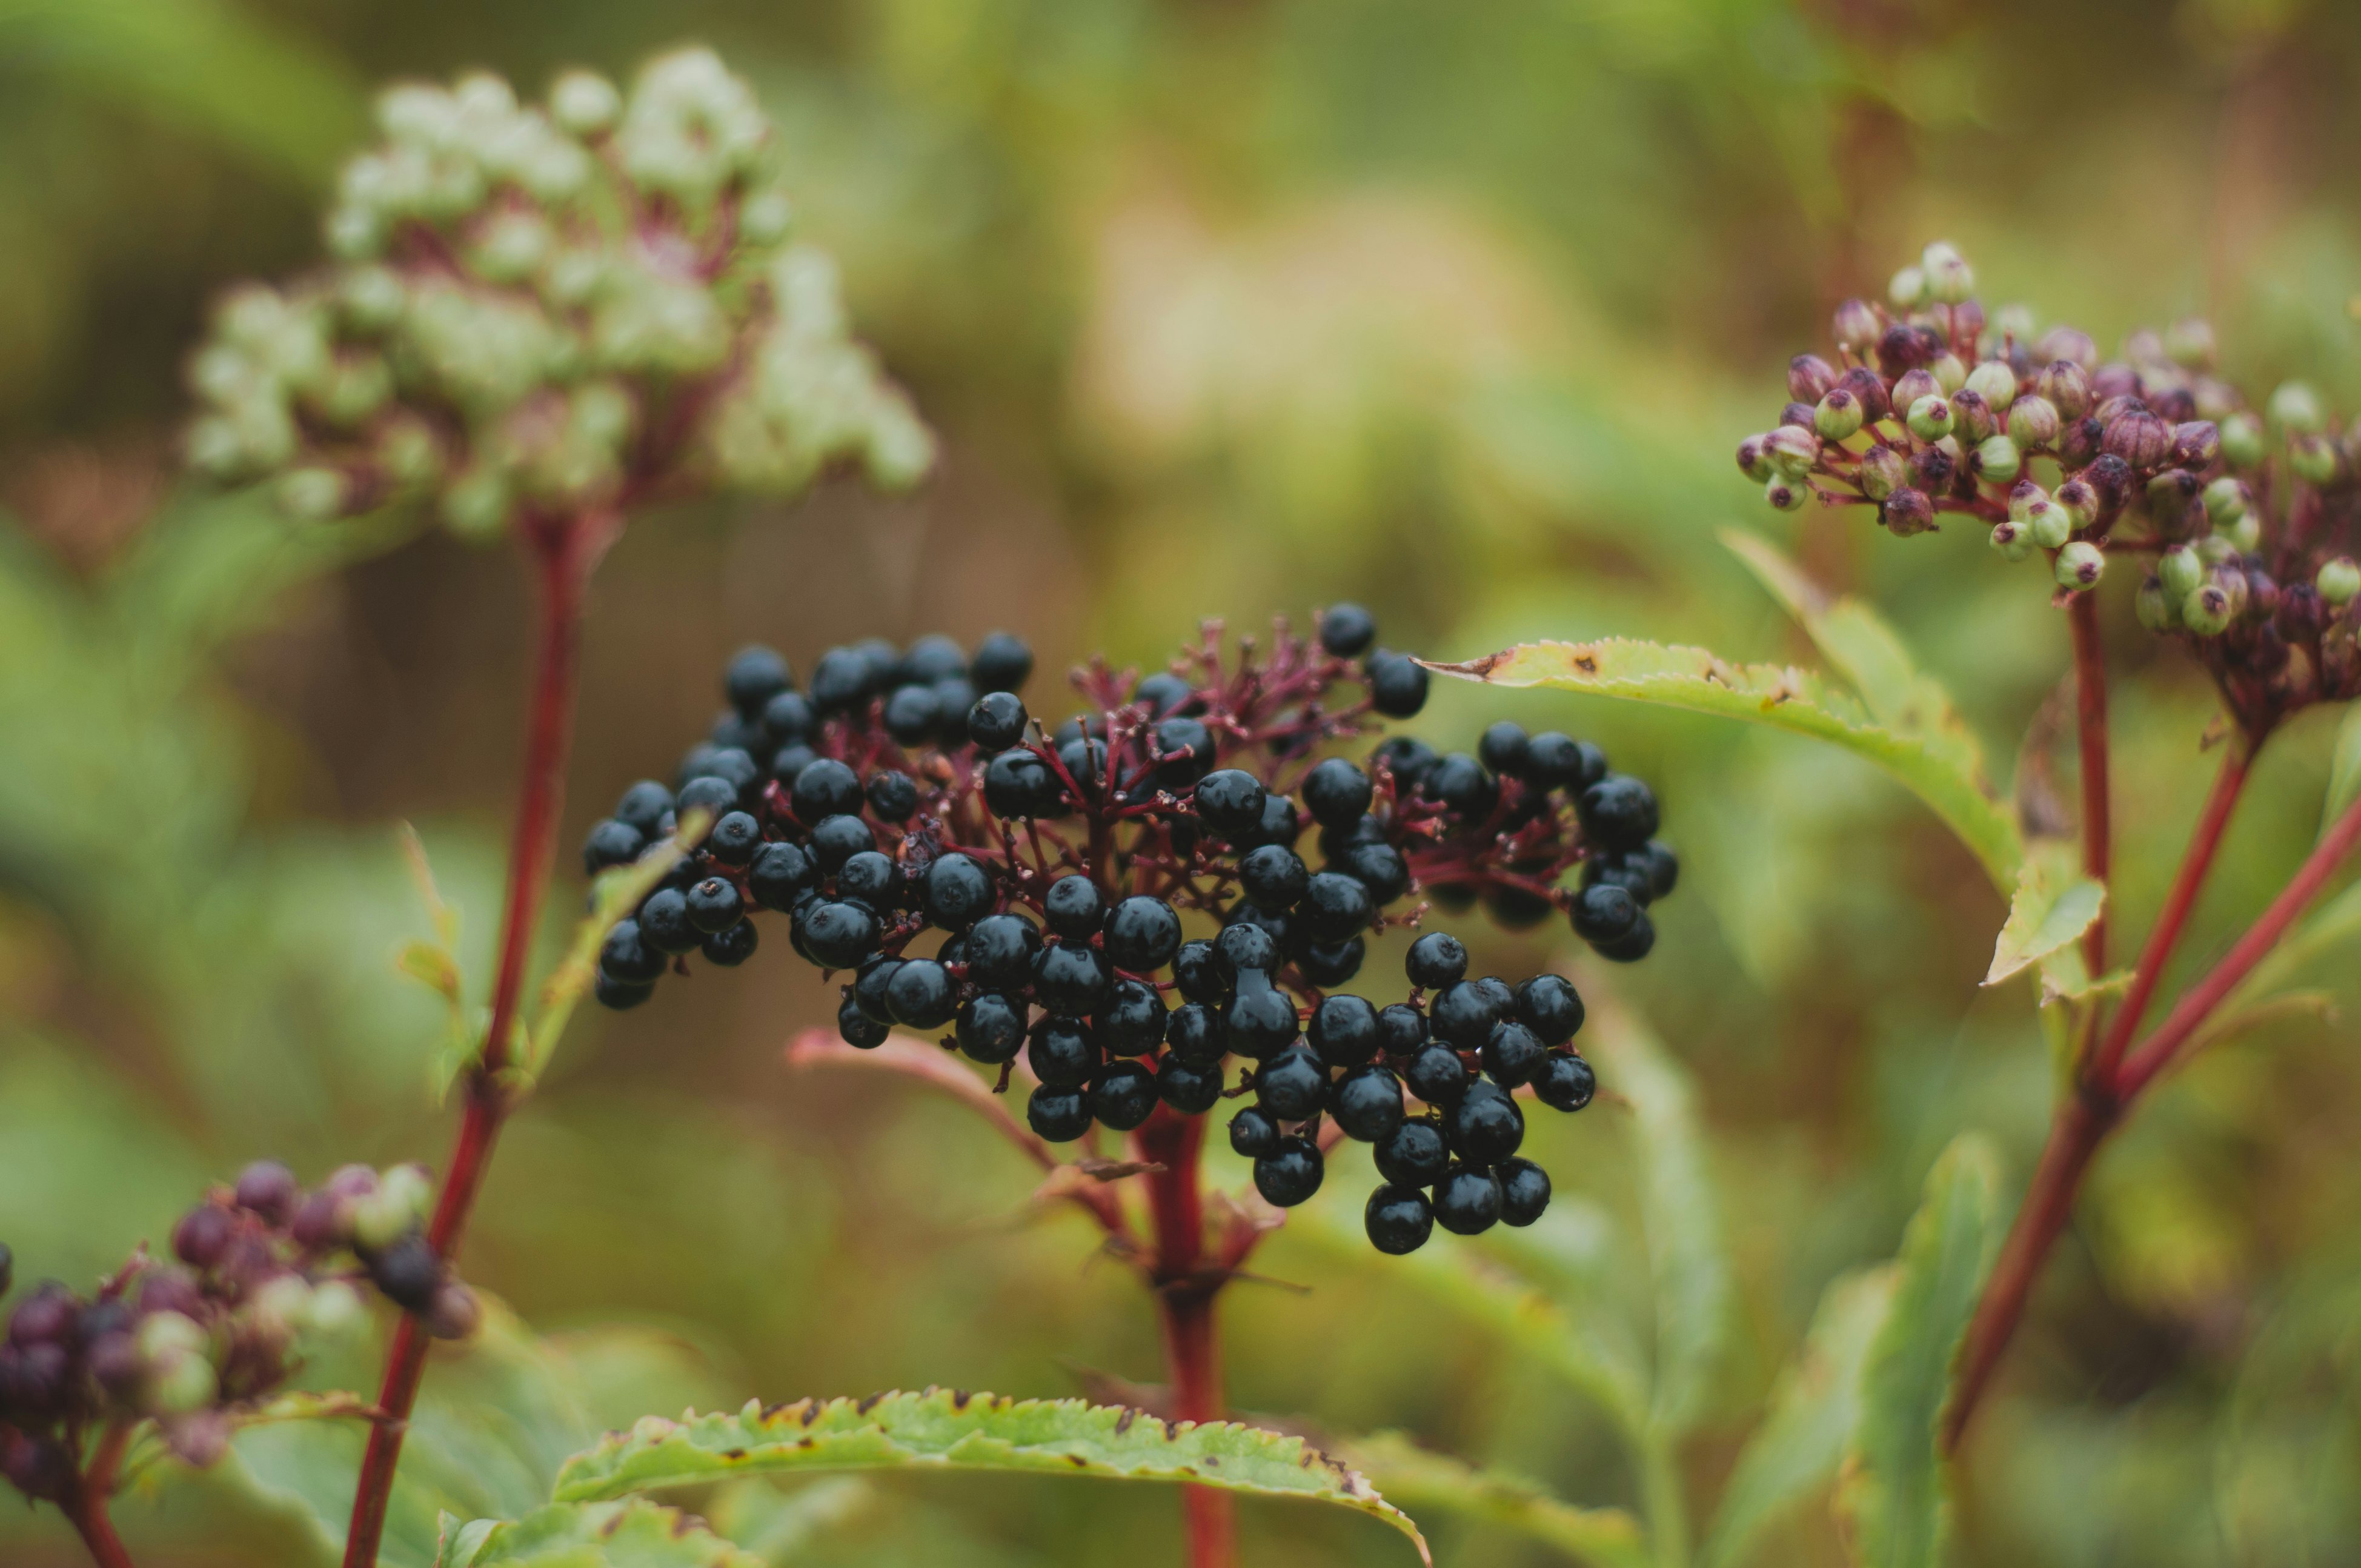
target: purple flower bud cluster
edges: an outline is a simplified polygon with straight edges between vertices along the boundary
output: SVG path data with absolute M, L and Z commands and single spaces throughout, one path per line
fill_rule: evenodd
M 480 1319 L 479 1304 L 424 1243 L 420 1228 L 432 1187 L 416 1166 L 382 1172 L 349 1165 L 307 1193 L 285 1166 L 265 1160 L 247 1168 L 233 1188 L 215 1190 L 175 1223 L 168 1260 L 139 1253 L 86 1299 L 54 1280 L 38 1285 L 16 1302 L 0 1349 L 0 1473 L 28 1497 L 57 1502 L 80 1483 L 86 1438 L 149 1420 L 170 1451 L 189 1464 L 208 1465 L 222 1454 L 236 1417 L 279 1389 L 299 1366 L 302 1347 L 349 1336 L 365 1327 L 368 1309 L 359 1286 L 369 1283 L 441 1337 L 465 1337 Z M 0 1246 L 0 1296 L 10 1286 L 11 1255 Z
M 1740 444 L 1738 465 L 1782 510 L 1821 502 L 1875 506 L 1879 523 L 1899 535 L 1932 531 L 1942 515 L 1971 516 L 1990 528 L 1993 547 L 2012 562 L 2042 553 L 2062 599 L 2097 586 L 2109 557 L 2128 553 L 2150 562 L 2136 604 L 2144 627 L 2180 639 L 2210 670 L 2240 721 L 2257 732 L 2312 702 L 2345 700 L 2361 692 L 2361 571 L 2351 556 L 2361 531 L 2361 422 L 2338 434 L 2316 394 L 2301 384 L 2282 385 L 2259 412 L 2214 372 L 2214 336 L 2202 321 L 2133 334 L 2119 358 L 2103 362 L 2091 335 L 2064 325 L 2040 333 L 2021 307 L 1987 318 L 1964 259 L 1939 243 L 1894 279 L 1890 304 L 1850 300 L 1835 313 L 1836 359 L 1806 353 L 1792 360 L 1780 425 Z
M 1168 669 L 1138 678 L 1098 662 L 1073 675 L 1082 708 L 1052 728 L 1036 721 L 1019 695 L 1032 668 L 1029 650 L 998 634 L 969 654 L 944 638 L 830 650 L 800 690 L 777 653 L 750 649 L 724 674 L 729 707 L 668 786 L 635 784 L 585 845 L 590 871 L 631 861 L 695 808 L 712 819 L 707 837 L 605 941 L 597 993 L 610 1007 L 636 1006 L 693 952 L 729 967 L 754 952 L 756 910 L 785 911 L 793 948 L 824 970 L 849 970 L 838 1025 L 850 1045 L 873 1048 L 899 1024 L 1013 1075 L 1020 1056 L 1035 1080 L 1027 1119 L 1044 1139 L 1071 1142 L 1095 1124 L 1126 1132 L 1156 1114 L 1202 1115 L 1226 1096 L 1253 1092 L 1268 1137 L 1240 1132 L 1266 1198 L 1291 1205 L 1318 1187 L 1323 1121 L 1359 1138 L 1432 1140 L 1442 1163 L 1391 1201 L 1393 1239 L 1453 1160 L 1487 1175 L 1436 1212 L 1451 1229 L 1537 1217 L 1548 1183 L 1537 1168 L 1483 1201 L 1522 1128 L 1510 1092 L 1525 1085 L 1563 1110 L 1588 1102 L 1591 1073 L 1569 1045 L 1581 1004 L 1564 981 L 1411 980 L 1458 998 L 1431 1020 L 1421 992 L 1385 1008 L 1346 993 L 1375 933 L 1478 903 L 1511 927 L 1560 915 L 1605 958 L 1636 961 L 1655 940 L 1648 906 L 1677 881 L 1678 860 L 1659 839 L 1656 796 L 1587 741 L 1496 724 L 1474 753 L 1441 753 L 1410 737 L 1389 738 L 1356 759 L 1333 751 L 1424 706 L 1428 673 L 1410 657 L 1379 649 L 1368 613 L 1347 604 L 1327 609 L 1311 639 L 1287 630 L 1227 650 L 1215 625 Z M 1466 1148 L 1444 1131 L 1467 1086 L 1442 1072 L 1444 1058 L 1467 1081 L 1486 1073 L 1500 1104 Z M 1408 1115 L 1403 1076 L 1422 1061 L 1431 1071 L 1409 1088 L 1435 1115 Z

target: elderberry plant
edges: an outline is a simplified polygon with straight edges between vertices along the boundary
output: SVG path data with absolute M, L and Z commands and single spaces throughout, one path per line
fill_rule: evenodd
M 1267 649 L 1246 639 L 1229 655 L 1213 624 L 1168 669 L 1137 679 L 1098 662 L 1072 677 L 1083 708 L 1052 728 L 1034 719 L 1019 695 L 1034 662 L 1021 641 L 995 633 L 970 656 L 944 637 L 829 650 L 799 690 L 783 657 L 758 646 L 733 658 L 721 681 L 729 706 L 666 784 L 633 784 L 583 848 L 588 872 L 631 861 L 691 808 L 712 815 L 711 832 L 606 939 L 597 993 L 609 1007 L 636 1007 L 692 955 L 731 968 L 756 951 L 756 911 L 785 912 L 790 946 L 822 970 L 846 971 L 838 1029 L 851 1047 L 875 1048 L 895 1025 L 928 1033 L 1010 1080 L 1020 1054 L 1033 1079 L 1026 1121 L 1049 1143 L 1139 1128 L 1160 1104 L 1191 1118 L 1250 1091 L 1228 1131 L 1264 1199 L 1284 1209 L 1308 1201 L 1323 1182 L 1323 1126 L 1373 1145 L 1384 1182 L 1367 1201 L 1366 1230 L 1381 1252 L 1414 1251 L 1438 1224 L 1461 1234 L 1537 1220 L 1551 1196 L 1547 1173 L 1517 1155 L 1524 1129 L 1516 1090 L 1564 1113 L 1589 1103 L 1596 1078 L 1571 1043 L 1585 1016 L 1581 997 L 1563 977 L 1469 978 L 1467 949 L 1447 932 L 1428 931 L 1409 946 L 1405 998 L 1382 1004 L 1349 991 L 1374 932 L 1418 923 L 1429 900 L 1526 927 L 1558 913 L 1605 958 L 1636 961 L 1654 942 L 1647 905 L 1673 889 L 1679 862 L 1659 839 L 1656 796 L 1585 740 L 1495 724 L 1474 756 L 1394 736 L 1357 761 L 1325 751 L 1423 707 L 1428 672 L 1407 655 L 1378 648 L 1368 612 L 1343 604 L 1320 616 L 1315 640 L 1277 627 Z M 1300 851 L 1312 828 L 1318 870 Z

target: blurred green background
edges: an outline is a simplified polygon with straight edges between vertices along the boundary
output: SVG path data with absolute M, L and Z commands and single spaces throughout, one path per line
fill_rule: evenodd
M 942 472 L 916 499 L 881 503 L 848 483 L 794 509 L 732 503 L 640 519 L 598 578 L 565 851 L 626 782 L 664 769 L 709 717 L 721 660 L 755 638 L 801 662 L 853 636 L 1018 630 L 1053 668 L 1093 651 L 1153 661 L 1209 614 L 1243 627 L 1346 597 L 1370 603 L 1393 644 L 1458 658 L 1528 637 L 1637 633 L 1751 657 L 1809 657 L 1715 532 L 1756 527 L 1885 609 L 1959 696 L 2004 776 L 2066 665 L 2063 621 L 1967 531 L 1897 543 L 1845 513 L 1764 516 L 1728 454 L 1777 415 L 1785 356 L 1823 344 L 1827 309 L 1945 236 L 1977 262 L 1985 292 L 2098 334 L 2208 311 L 2246 386 L 2299 372 L 2361 402 L 2350 300 L 2361 291 L 2361 10 L 2323 0 L 2014 0 L 1968 8 L 1886 0 L 841 0 L 785 5 L 706 0 L 0 0 L 0 1227 L 27 1277 L 86 1281 L 242 1161 L 440 1158 L 449 1124 L 425 1091 L 439 1004 L 393 972 L 395 944 L 425 929 L 392 829 L 415 821 L 485 956 L 521 702 L 524 589 L 512 559 L 400 531 L 294 536 L 249 500 L 193 496 L 173 476 L 180 362 L 215 290 L 308 261 L 318 201 L 381 78 L 489 66 L 534 89 L 566 63 L 624 72 L 652 49 L 699 38 L 755 80 L 782 126 L 808 232 L 840 256 L 857 318 L 944 437 Z M 615 1410 L 943 1384 L 1050 1395 L 1159 1376 L 1147 1303 L 1077 1216 L 1027 1212 L 1030 1171 L 955 1109 L 883 1079 L 786 1073 L 784 1042 L 833 1010 L 811 972 L 776 954 L 580 1027 L 500 1152 L 467 1266 L 540 1330 L 646 1327 L 600 1376 Z M 1898 789 L 1854 761 L 1784 738 L 1572 697 L 1444 689 L 1415 727 L 1457 747 L 1499 715 L 1591 735 L 1658 784 L 1687 870 L 1652 959 L 1608 978 L 1694 1072 L 1738 1273 L 1735 1334 L 1685 1475 L 1702 1512 L 1829 1278 L 1892 1253 L 1928 1162 L 1959 1128 L 1993 1132 L 2020 1183 L 2048 1115 L 2048 1066 L 2025 989 L 1977 990 L 2004 910 L 1967 856 Z M 1975 1442 L 1959 1502 L 1962 1555 L 1977 1563 L 2323 1563 L 2361 1560 L 2361 1109 L 2349 1027 L 2305 1020 L 2218 1052 L 2166 1089 L 2103 1161 Z M 1631 1503 L 1634 1483 L 1595 1411 L 1367 1252 L 1282 1234 L 1267 1250 L 1225 1306 L 1235 1406 L 1342 1434 L 1391 1427 L 1591 1503 Z M 1000 1565 L 1179 1561 L 1170 1492 L 966 1480 L 886 1484 L 850 1500 L 795 1562 Z M 2131 625 L 2114 593 L 2122 933 L 2144 926 L 2207 781 L 2208 689 Z M 2313 835 L 2334 716 L 2311 715 L 2268 756 L 2187 952 L 2202 960 L 2265 901 Z M 121 1510 L 149 1565 L 312 1561 L 302 1532 L 217 1478 Z M 1536 1134 L 1570 1218 L 1630 1210 L 1624 1131 L 1611 1106 Z M 1247 1563 L 1360 1561 L 1400 1549 L 1363 1519 L 1247 1503 Z M 1520 1536 L 1434 1519 L 1448 1563 L 1556 1562 Z M 1840 1563 L 1839 1533 L 1817 1507 L 1767 1538 L 1759 1561 Z M 78 1562 L 52 1519 L 0 1508 L 0 1558 Z M 1507 972 L 1567 958 L 1543 937 L 1485 936 L 1478 957 Z M 1349 1223 L 1368 1181 L 1348 1168 L 1321 1201 Z M 2317 979 L 2352 992 L 2349 954 Z

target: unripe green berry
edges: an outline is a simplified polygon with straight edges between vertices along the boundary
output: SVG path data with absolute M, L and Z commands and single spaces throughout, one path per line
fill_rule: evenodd
M 2341 468 L 2341 456 L 2334 442 L 2318 433 L 2303 433 L 2290 437 L 2289 455 L 2290 468 L 2297 477 L 2314 487 L 2327 486 L 2335 479 Z
M 1915 309 L 1927 299 L 1928 283 L 1926 274 L 1918 266 L 1905 267 L 1895 273 L 1889 283 L 1888 298 L 1895 307 L 1905 310 Z
M 477 270 L 489 280 L 500 283 L 515 283 L 528 279 L 542 268 L 552 248 L 552 236 L 548 224 L 535 212 L 518 210 L 501 214 L 484 229 L 471 258 Z
M 1839 388 L 1832 389 L 1821 399 L 1815 409 L 1814 424 L 1818 434 L 1828 441 L 1843 442 L 1858 433 L 1864 422 L 1861 403 L 1850 392 Z
M 2006 362 L 1990 358 L 1980 363 L 1967 375 L 1965 387 L 1975 391 L 1996 410 L 2007 410 L 2017 397 L 2017 378 L 2014 370 Z
M 2007 409 L 2006 433 L 2023 449 L 2047 448 L 2055 444 L 2062 429 L 2062 422 L 2057 408 L 2039 394 L 2028 394 L 2015 400 Z
M 2002 422 L 1990 404 L 1979 394 L 1970 389 L 1962 388 L 1950 398 L 1953 421 L 1953 436 L 1968 446 L 1976 445 L 2002 432 Z
M 1775 476 L 1765 485 L 1764 497 L 1773 509 L 1782 511 L 1797 511 L 1806 504 L 1809 487 L 1801 481 Z
M 2253 469 L 2264 461 L 2267 452 L 2263 425 L 2251 412 L 2232 413 L 2218 422 L 2224 459 L 2232 466 L 2242 469 Z
M 2349 557 L 2339 556 L 2323 563 L 2315 576 L 2315 587 L 2324 603 L 2340 608 L 2361 597 L 2361 566 Z
M 2214 361 L 2216 348 L 2213 332 L 2209 323 L 2200 318 L 2186 318 L 2172 324 L 2165 334 L 2161 348 L 2172 362 L 2185 368 L 2201 370 L 2211 368 Z
M 2167 592 L 2158 577 L 2152 574 L 2142 584 L 2135 597 L 2136 618 L 2144 629 L 2156 632 L 2169 631 L 2179 624 L 2178 601 Z
M 1798 478 L 1809 474 L 1821 459 L 1821 442 L 1815 433 L 1793 425 L 1783 425 L 1764 435 L 1764 454 L 1775 474 Z
M 2004 520 L 1994 525 L 1990 534 L 1990 544 L 2004 559 L 2012 563 L 2020 562 L 2028 557 L 2034 549 L 2034 543 L 2024 527 L 2016 521 Z
M 1870 499 L 1881 502 L 1906 482 L 1907 473 L 1906 462 L 1899 452 L 1890 446 L 1879 445 L 1863 454 L 1858 468 L 1857 480 L 1862 493 Z
M 141 1317 L 136 1332 L 137 1347 L 143 1357 L 152 1360 L 176 1354 L 202 1354 L 209 1345 L 209 1335 L 196 1321 L 178 1311 L 155 1311 Z
M 2227 598 L 2230 613 L 2234 620 L 2246 612 L 2251 599 L 2251 586 L 2244 572 L 2234 563 L 2226 563 L 2215 570 L 2213 582 L 2222 587 Z
M 2272 394 L 2267 405 L 2271 423 L 2283 432 L 2292 434 L 2313 434 L 2324 430 L 2327 418 L 2324 407 L 2317 392 L 2308 384 L 2299 381 L 2282 383 Z
M 313 1290 L 309 1282 L 300 1274 L 287 1273 L 272 1277 L 253 1297 L 253 1308 L 290 1334 L 302 1332 L 309 1324 Z
M 1979 444 L 1971 460 L 1971 469 L 1984 482 L 1996 485 L 2006 485 L 2015 480 L 2020 471 L 2022 460 L 2017 445 L 2007 436 L 1995 434 Z
M 2181 621 L 2189 630 L 2200 636 L 2212 637 L 2225 631 L 2233 620 L 2230 596 L 2219 583 L 2208 582 L 2192 591 L 2180 604 Z
M 1926 247 L 1921 262 L 1927 292 L 1937 302 L 1956 304 L 1965 302 L 1973 293 L 1974 280 L 1972 269 L 1954 246 L 1939 240 Z
M 2218 532 L 2228 540 L 2241 554 L 2257 550 L 2261 538 L 2260 518 L 2255 513 L 2250 511 L 2241 515 L 2224 528 L 2219 529 Z
M 746 242 L 758 246 L 773 246 L 784 242 L 792 231 L 795 211 L 793 203 L 785 193 L 774 191 L 763 191 L 749 195 L 740 206 L 737 231 Z
M 2174 544 L 2164 550 L 2158 558 L 2157 574 L 2166 592 L 2176 601 L 2185 598 L 2204 582 L 2207 576 L 2204 564 L 2194 551 L 2183 544 Z
M 1768 482 L 1777 472 L 1768 455 L 1767 433 L 1751 435 L 1741 442 L 1736 453 L 1736 461 L 1744 476 L 1758 484 Z
M 206 1356 L 190 1351 L 149 1358 L 147 1384 L 147 1405 L 158 1415 L 187 1415 L 208 1407 L 219 1391 L 218 1375 Z
M 2055 577 L 2059 586 L 2070 591 L 2084 591 L 2095 586 L 2103 573 L 2105 562 L 2103 554 L 2097 545 L 2082 541 L 2071 541 L 2059 549 L 2055 561 Z
M 1909 406 L 1907 423 L 1912 433 L 1926 441 L 1938 441 L 1951 432 L 1954 422 L 1949 400 L 1938 395 L 1930 394 L 1918 399 Z
M 2040 371 L 2036 381 L 2037 393 L 2054 405 L 2062 420 L 2079 419 L 2090 411 L 2091 400 L 2088 375 L 2081 366 L 2070 359 L 2054 360 Z
M 2073 527 L 2078 530 L 2091 526 L 2097 517 L 2100 501 L 2094 487 L 2082 478 L 2075 477 L 2059 486 L 2053 499 L 2067 514 Z
M 2225 475 L 2214 478 L 2204 487 L 2202 497 L 2207 516 L 2217 528 L 2232 523 L 2247 515 L 2251 508 L 2251 491 L 2244 480 Z
M 1999 307 L 1993 318 L 1993 331 L 2001 338 L 2020 343 L 2029 343 L 2037 333 L 2037 321 L 2031 306 L 2021 302 L 2014 302 Z
M 339 516 L 345 509 L 347 483 L 340 471 L 322 466 L 290 470 L 280 477 L 274 487 L 274 498 L 280 510 L 290 517 L 302 521 L 324 521 Z
M 327 1280 L 314 1288 L 311 1296 L 306 1326 L 312 1333 L 331 1341 L 350 1337 L 367 1323 L 368 1312 L 364 1299 L 351 1285 L 341 1280 Z
M 1965 389 L 1969 368 L 1958 355 L 1947 352 L 1937 356 L 1926 368 L 1946 395 L 1953 395 Z
M 1868 301 L 1850 298 L 1840 304 L 1835 313 L 1832 324 L 1834 340 L 1841 347 L 1860 353 L 1873 346 L 1883 332 L 1883 323 L 1877 310 Z
M 2067 543 L 2072 532 L 2071 519 L 2063 508 L 2051 499 L 2044 499 L 2029 507 L 2023 524 L 2032 543 L 2045 549 L 2059 549 Z
M 2210 533 L 2193 542 L 2193 549 L 2200 562 L 2208 568 L 2213 568 L 2235 563 L 2239 554 L 2235 544 L 2223 535 Z

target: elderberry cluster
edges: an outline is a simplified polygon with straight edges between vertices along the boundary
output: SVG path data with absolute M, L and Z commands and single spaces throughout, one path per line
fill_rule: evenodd
M 1790 362 L 1787 402 L 1777 428 L 1741 443 L 1737 461 L 1778 510 L 1794 510 L 1816 494 L 1824 503 L 1875 505 L 1879 522 L 1900 536 L 1931 531 L 1945 512 L 1988 522 L 1992 545 L 2012 562 L 2044 551 L 2061 598 L 2095 587 L 2110 555 L 2128 554 L 2148 561 L 2136 605 L 2143 627 L 2181 640 L 2210 670 L 2240 720 L 2257 732 L 2307 704 L 2361 696 L 2361 569 L 2351 554 L 2361 541 L 2361 421 L 2338 434 L 2317 392 L 2300 382 L 2279 386 L 2260 413 L 2215 373 L 2215 337 L 2202 320 L 2131 334 L 2119 359 L 2103 362 L 2091 335 L 2062 324 L 2040 333 L 2026 307 L 2004 308 L 1989 324 L 1967 263 L 1951 246 L 1937 244 L 1893 280 L 1890 307 L 1851 299 L 1835 313 L 1836 364 L 1807 353 Z
M 584 848 L 590 872 L 634 860 L 693 809 L 711 817 L 710 832 L 605 940 L 596 993 L 609 1007 L 636 1006 L 692 953 L 728 968 L 754 953 L 756 910 L 785 911 L 790 945 L 823 970 L 851 970 L 838 1017 L 846 1042 L 873 1048 L 894 1026 L 950 1033 L 944 1043 L 1010 1076 L 1020 1055 L 1034 1080 L 1027 1120 L 1044 1139 L 1067 1143 L 1098 1124 L 1127 1132 L 1158 1112 L 1202 1115 L 1226 1095 L 1257 1095 L 1232 1132 L 1272 1203 L 1301 1203 L 1320 1185 L 1322 1124 L 1382 1145 L 1389 1186 L 1370 1212 L 1371 1235 L 1391 1252 L 1422 1242 L 1431 1215 L 1461 1232 L 1533 1219 L 1547 1201 L 1547 1177 L 1514 1157 L 1523 1123 L 1509 1092 L 1530 1082 L 1544 1102 L 1576 1110 L 1591 1096 L 1591 1071 L 1568 1047 L 1582 1004 L 1561 979 L 1465 981 L 1465 949 L 1435 932 L 1414 944 L 1410 998 L 1385 1007 L 1335 991 L 1361 970 L 1371 934 L 1419 921 L 1428 900 L 1526 927 L 1559 912 L 1603 957 L 1632 962 L 1655 941 L 1648 905 L 1674 888 L 1678 861 L 1658 839 L 1655 795 L 1586 741 L 1495 724 L 1471 756 L 1396 736 L 1356 760 L 1323 751 L 1424 707 L 1428 671 L 1408 656 L 1378 648 L 1373 619 L 1348 604 L 1321 616 L 1316 640 L 1278 629 L 1267 651 L 1248 639 L 1228 658 L 1216 625 L 1169 668 L 1137 679 L 1097 663 L 1073 676 L 1084 707 L 1052 729 L 1035 722 L 1020 695 L 1033 663 L 1022 642 L 996 633 L 969 656 L 945 638 L 829 650 L 799 690 L 785 661 L 766 648 L 741 652 L 724 674 L 729 708 L 681 763 L 675 784 L 634 784 Z M 1403 1082 L 1436 1116 L 1409 1119 Z M 931 955 L 915 946 L 930 928 L 945 935 Z
M 704 49 L 688 49 L 651 60 L 627 94 L 588 71 L 561 74 L 544 105 L 525 104 L 500 77 L 476 72 L 451 85 L 401 84 L 378 100 L 379 143 L 346 163 L 325 229 L 333 263 L 280 289 L 249 284 L 224 299 L 189 375 L 203 410 L 186 435 L 191 463 L 225 482 L 273 478 L 281 503 L 297 517 L 326 520 L 406 499 L 432 500 L 456 532 L 492 534 L 521 515 L 565 515 L 664 499 L 712 485 L 769 492 L 798 492 L 829 462 L 857 459 L 881 485 L 914 480 L 931 460 L 930 436 L 849 331 L 832 260 L 792 237 L 793 206 L 779 183 L 774 135 L 751 88 Z
M 15 1305 L 0 1351 L 0 1473 L 29 1498 L 59 1501 L 76 1482 L 85 1438 L 114 1424 L 150 1421 L 170 1451 L 188 1464 L 204 1466 L 221 1456 L 236 1415 L 278 1389 L 298 1368 L 302 1344 L 350 1337 L 366 1323 L 365 1281 L 441 1338 L 465 1337 L 480 1319 L 480 1305 L 426 1245 L 418 1229 L 432 1189 L 421 1168 L 346 1167 L 307 1193 L 285 1166 L 265 1160 L 248 1167 L 231 1188 L 215 1190 L 175 1224 L 170 1261 L 139 1254 L 85 1299 L 55 1280 L 38 1285 Z M 12 1257 L 0 1245 L 0 1296 L 9 1290 Z

